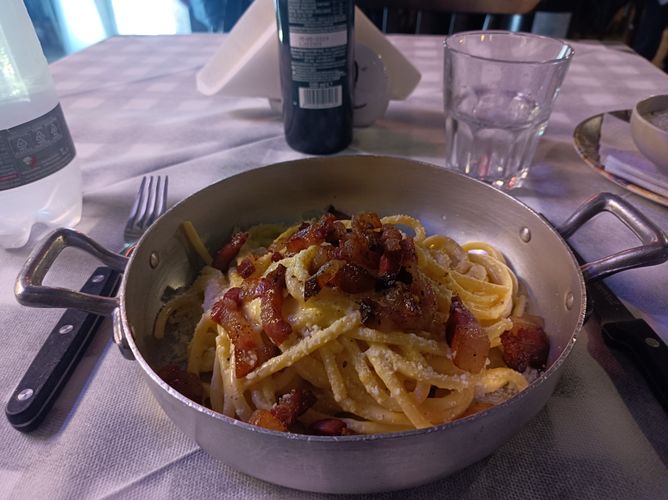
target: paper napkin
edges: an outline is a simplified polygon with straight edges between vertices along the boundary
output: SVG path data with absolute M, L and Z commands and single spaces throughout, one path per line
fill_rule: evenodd
M 225 38 L 219 49 L 196 75 L 197 87 L 203 95 L 211 95 L 220 92 L 225 95 L 243 97 L 266 97 L 270 99 L 281 99 L 278 57 L 278 43 L 274 5 L 272 0 L 255 0 Z M 369 48 L 381 57 L 389 77 L 390 89 L 390 99 L 397 100 L 406 99 L 416 87 L 421 77 L 420 72 L 373 24 L 356 6 L 355 15 L 355 42 Z
M 605 170 L 612 174 L 658 194 L 668 197 L 668 176 L 660 171 L 653 163 L 638 152 L 627 150 L 610 150 L 604 160 Z

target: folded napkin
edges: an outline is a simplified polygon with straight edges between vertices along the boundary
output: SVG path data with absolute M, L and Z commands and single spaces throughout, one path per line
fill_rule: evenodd
M 657 167 L 638 150 L 631 136 L 629 116 L 625 114 L 613 113 L 605 113 L 600 132 L 599 149 L 600 157 L 605 171 L 617 177 L 661 196 L 668 197 L 668 176 L 660 171 Z
M 668 176 L 660 171 L 651 161 L 647 159 L 639 152 L 628 150 L 624 150 L 610 149 L 604 159 L 605 170 L 616 176 L 626 180 L 655 193 L 668 197 Z
M 203 95 L 212 95 L 219 92 L 225 95 L 240 97 L 266 97 L 270 99 L 281 99 L 278 57 L 278 38 L 274 4 L 272 0 L 255 0 L 224 39 L 222 44 L 196 76 L 197 88 Z M 355 42 L 369 48 L 381 58 L 389 77 L 390 91 L 389 99 L 398 100 L 407 99 L 421 79 L 421 74 L 411 61 L 381 33 L 357 6 L 355 12 Z

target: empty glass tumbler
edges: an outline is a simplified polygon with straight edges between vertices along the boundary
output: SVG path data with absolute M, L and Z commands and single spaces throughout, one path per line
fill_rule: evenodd
M 573 54 L 573 49 L 562 41 L 532 34 L 498 31 L 461 32 L 446 38 L 444 62 L 444 94 L 446 145 L 446 166 L 491 184 L 502 189 L 511 189 L 520 186 L 526 177 L 539 140 L 543 134 Z

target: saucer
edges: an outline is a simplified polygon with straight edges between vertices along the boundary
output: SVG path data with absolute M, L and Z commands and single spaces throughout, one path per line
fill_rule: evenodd
M 632 151 L 640 155 L 631 138 L 629 122 L 631 117 L 631 110 L 618 110 L 595 115 L 586 119 L 575 127 L 573 137 L 575 148 L 584 162 L 598 173 L 617 185 L 630 192 L 664 206 L 668 207 L 668 198 L 614 174 L 606 169 L 607 153 L 623 150 Z M 621 127 L 625 127 L 624 133 L 619 133 Z M 615 129 L 616 133 L 612 134 L 611 129 Z

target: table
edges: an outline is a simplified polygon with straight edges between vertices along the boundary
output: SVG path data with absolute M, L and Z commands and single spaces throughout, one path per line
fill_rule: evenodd
M 169 174 L 171 204 L 220 179 L 250 168 L 303 156 L 285 145 L 280 117 L 271 112 L 266 100 L 200 96 L 195 89 L 195 73 L 218 47 L 225 35 L 202 35 L 112 38 L 58 62 L 51 67 L 77 148 L 84 179 L 84 213 L 78 228 L 109 248 L 119 248 L 125 219 L 142 175 L 150 173 Z M 111 325 L 106 321 L 42 428 L 29 435 L 20 434 L 1 417 L 0 498 L 205 498 L 318 498 L 251 479 L 208 457 L 170 422 L 140 380 L 140 365 L 124 360 L 111 340 Z M 659 498 L 668 495 L 668 419 L 629 360 L 604 346 L 595 320 L 589 320 L 581 334 L 558 387 L 548 404 L 522 431 L 490 457 L 442 481 L 405 492 L 383 494 L 376 498 Z M 668 210 L 623 191 L 588 168 L 576 155 L 570 138 L 575 125 L 592 114 L 629 107 L 643 96 L 668 91 L 668 76 L 634 54 L 595 43 L 573 43 L 576 53 L 525 188 L 512 193 L 557 224 L 587 198 L 603 190 L 621 194 L 667 231 Z M 390 39 L 415 63 L 424 77 L 407 101 L 392 101 L 384 118 L 368 128 L 356 130 L 352 146 L 344 153 L 387 154 L 444 164 L 444 149 L 441 80 L 442 57 L 440 37 L 391 35 Z M 4 405 L 61 311 L 23 308 L 14 301 L 12 284 L 35 239 L 25 249 L 2 251 L 0 273 L 0 380 Z M 616 293 L 668 341 L 668 302 L 665 298 L 668 264 L 626 272 L 606 280 Z M 570 240 L 587 260 L 610 253 L 635 241 L 616 221 L 601 215 Z M 46 281 L 78 288 L 96 263 L 74 251 L 66 251 Z

